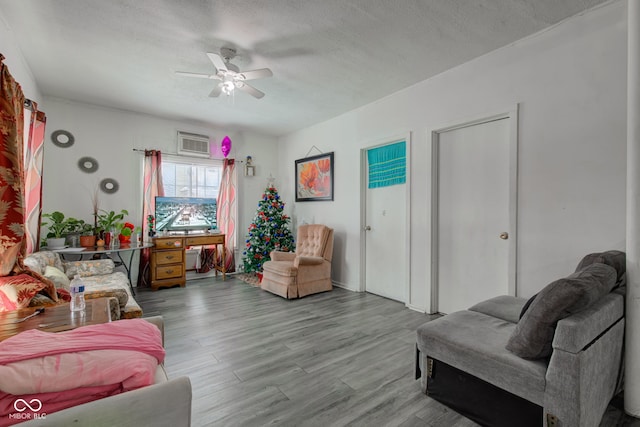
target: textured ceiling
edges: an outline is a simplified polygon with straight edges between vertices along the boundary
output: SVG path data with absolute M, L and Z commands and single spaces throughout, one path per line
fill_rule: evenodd
M 19 40 L 20 47 L 43 94 L 181 120 L 203 122 L 226 128 L 246 129 L 273 135 L 281 135 L 326 120 L 390 94 L 495 49 L 517 40 L 600 3 L 605 0 L 175 0 L 0 0 L 0 14 Z M 274 77 L 251 81 L 267 95 L 259 100 L 241 92 L 232 97 L 208 98 L 215 81 L 177 76 L 174 71 L 214 73 L 214 68 L 205 54 L 227 46 L 235 47 L 239 55 L 233 62 L 243 70 L 267 67 L 273 71 Z

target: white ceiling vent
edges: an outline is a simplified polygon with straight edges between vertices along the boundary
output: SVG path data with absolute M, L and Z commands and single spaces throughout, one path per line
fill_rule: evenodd
M 177 153 L 181 155 L 200 157 L 210 157 L 210 150 L 209 137 L 205 135 L 201 135 L 178 131 L 178 140 Z

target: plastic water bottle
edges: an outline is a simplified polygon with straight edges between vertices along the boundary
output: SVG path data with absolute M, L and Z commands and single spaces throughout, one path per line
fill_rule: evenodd
M 70 291 L 71 297 L 70 308 L 71 312 L 83 312 L 85 309 L 85 297 L 84 299 L 85 286 L 79 274 L 75 274 L 74 279 L 70 283 Z

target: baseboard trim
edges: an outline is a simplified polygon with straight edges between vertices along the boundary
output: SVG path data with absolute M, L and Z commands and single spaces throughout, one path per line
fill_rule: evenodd
M 359 290 L 351 288 L 344 284 L 336 281 L 332 281 L 333 286 L 337 287 L 354 292 L 360 292 Z
M 426 311 L 424 307 L 422 307 L 406 303 L 405 305 L 408 309 L 422 313 L 426 313 Z

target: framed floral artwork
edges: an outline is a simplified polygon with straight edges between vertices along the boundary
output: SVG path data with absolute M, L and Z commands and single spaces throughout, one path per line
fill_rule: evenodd
M 333 201 L 334 197 L 334 153 L 332 152 L 296 160 L 295 163 L 295 170 L 296 202 L 303 201 Z

